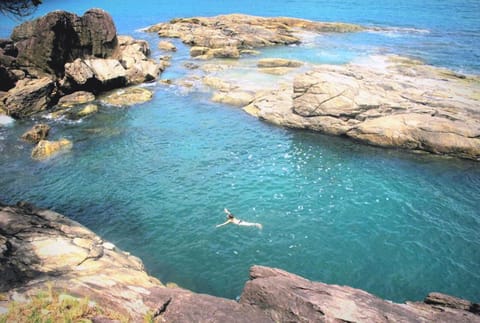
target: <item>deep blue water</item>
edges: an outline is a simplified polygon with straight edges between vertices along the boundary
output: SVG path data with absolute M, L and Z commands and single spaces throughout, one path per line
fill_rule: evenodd
M 208 102 L 209 93 L 181 93 L 174 87 L 151 85 L 156 94 L 151 102 L 128 109 L 101 108 L 98 114 L 78 122 L 52 121 L 52 138 L 69 137 L 74 143 L 74 150 L 43 162 L 30 160 L 31 146 L 17 139 L 35 120 L 16 121 L 13 125 L 0 127 L 0 199 L 7 202 L 25 200 L 54 209 L 79 221 L 110 241 L 142 258 L 149 272 L 165 282 L 172 281 L 196 291 L 234 298 L 240 294 L 250 266 L 256 264 L 279 267 L 315 280 L 358 287 L 385 298 L 397 301 L 422 299 L 429 291 L 438 291 L 480 301 L 480 165 L 474 162 L 359 145 L 349 140 L 271 126 L 253 118 L 238 109 Z M 414 56 L 436 65 L 477 74 L 480 70 L 480 6 L 478 1 L 383 1 L 254 1 L 176 1 L 144 1 L 140 4 L 126 1 L 46 1 L 36 15 L 55 9 L 65 9 L 81 13 L 91 7 L 101 7 L 112 13 L 119 32 L 149 39 L 157 57 L 156 36 L 143 34 L 137 30 L 150 24 L 180 16 L 207 15 L 236 12 L 270 16 L 293 16 L 319 20 L 349 22 L 385 27 L 386 31 L 320 36 L 301 46 L 267 49 L 261 55 L 291 57 L 315 62 L 344 63 L 363 55 L 391 52 Z M 228 226 L 215 229 L 224 219 L 224 206 L 246 221 L 262 222 L 264 230 Z M 186 74 L 181 64 L 188 56 L 181 46 L 164 78 L 174 78 Z M 0 23 L 0 36 L 7 36 L 15 23 L 2 16 Z

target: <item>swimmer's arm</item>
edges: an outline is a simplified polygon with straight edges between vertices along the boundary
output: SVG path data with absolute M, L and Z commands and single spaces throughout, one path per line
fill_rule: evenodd
M 221 224 L 216 225 L 216 228 L 223 226 L 231 222 L 229 221 L 227 221 Z

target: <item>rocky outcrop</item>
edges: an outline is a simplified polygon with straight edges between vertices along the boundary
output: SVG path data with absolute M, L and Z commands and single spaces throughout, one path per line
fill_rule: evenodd
M 148 309 L 141 301 L 143 295 L 148 293 L 147 288 L 161 285 L 158 280 L 148 275 L 144 270 L 142 262 L 137 258 L 116 248 L 113 244 L 104 241 L 85 227 L 55 212 L 38 209 L 26 203 L 21 203 L 16 206 L 0 206 L 0 277 L 0 293 L 9 292 L 10 298 L 21 299 L 20 295 L 30 295 L 50 284 L 56 289 L 67 290 L 74 295 L 85 296 L 108 307 L 141 320 Z M 6 307 L 5 302 L 0 302 L 0 307 Z
M 480 91 L 480 79 L 476 77 L 462 76 L 412 60 L 394 56 L 376 57 L 368 65 L 358 64 L 351 64 L 343 66 L 318 66 L 306 73 L 297 76 L 292 83 L 275 90 L 258 94 L 254 102 L 244 110 L 266 121 L 289 127 L 309 129 L 333 135 L 347 136 L 359 141 L 378 146 L 418 150 L 476 160 L 480 160 L 480 115 L 478 95 Z
M 250 277 L 238 302 L 233 300 L 195 293 L 178 287 L 172 288 L 166 287 L 157 280 L 146 273 L 141 260 L 105 241 L 83 226 L 55 212 L 37 208 L 27 203 L 18 203 L 15 207 L 0 204 L 0 294 L 0 313 L 8 308 L 8 304 L 13 300 L 20 301 L 45 289 L 50 285 L 55 289 L 81 297 L 86 297 L 104 307 L 128 316 L 135 322 L 142 321 L 147 313 L 152 313 L 155 322 L 397 322 L 480 322 L 479 304 L 437 293 L 430 294 L 424 302 L 400 304 L 385 301 L 366 292 L 346 286 L 329 285 L 311 281 L 279 269 L 257 266 L 251 268 Z
M 361 26 L 349 24 L 317 22 L 301 19 L 279 17 L 275 18 L 269 18 L 236 14 L 211 17 L 200 17 L 175 19 L 167 23 L 161 23 L 150 27 L 146 31 L 157 32 L 160 37 L 179 38 L 186 44 L 192 46 L 191 56 L 202 58 L 239 58 L 242 51 L 261 47 L 299 43 L 302 39 L 297 34 L 302 31 L 325 32 L 353 32 L 363 30 Z
M 480 322 L 477 304 L 438 293 L 431 294 L 424 302 L 400 304 L 386 301 L 364 291 L 346 286 L 330 285 L 318 282 L 313 282 L 282 270 L 258 266 L 253 266 L 250 271 L 251 280 L 247 282 L 240 299 L 240 303 L 257 306 L 265 310 L 274 322 Z M 440 301 L 431 302 L 432 297 Z
M 15 118 L 20 118 L 30 116 L 39 112 L 47 110 L 52 104 L 52 96 L 55 96 L 56 88 L 54 80 L 48 76 L 32 79 L 24 79 L 17 82 L 15 87 L 9 90 L 6 95 L 2 97 L 3 103 L 0 103 L 0 105 L 7 114 Z
M 165 67 L 165 63 L 159 64 L 149 58 L 150 50 L 147 42 L 143 40 L 136 40 L 128 36 L 117 36 L 115 26 L 110 15 L 101 9 L 91 9 L 80 17 L 74 14 L 62 11 L 55 11 L 35 20 L 22 24 L 14 29 L 10 40 L 0 40 L 0 91 L 9 91 L 0 98 L 0 109 L 15 118 L 23 118 L 48 109 L 55 105 L 62 96 L 78 91 L 88 91 L 96 94 L 111 89 L 154 80 Z
M 14 29 L 11 37 L 18 51 L 17 61 L 19 65 L 35 67 L 54 75 L 63 76 L 65 63 L 70 62 L 79 57 L 90 57 L 105 58 L 111 56 L 117 46 L 117 39 L 116 28 L 110 15 L 101 9 L 90 9 L 81 17 L 65 11 L 54 11 L 41 18 L 22 24 Z

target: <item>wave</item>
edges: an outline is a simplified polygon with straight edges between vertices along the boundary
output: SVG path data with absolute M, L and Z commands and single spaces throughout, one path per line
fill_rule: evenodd
M 426 29 L 417 28 L 409 27 L 381 27 L 375 26 L 373 27 L 368 27 L 366 31 L 369 32 L 374 33 L 378 33 L 386 35 L 392 37 L 406 35 L 421 35 L 430 34 L 431 32 L 430 30 Z

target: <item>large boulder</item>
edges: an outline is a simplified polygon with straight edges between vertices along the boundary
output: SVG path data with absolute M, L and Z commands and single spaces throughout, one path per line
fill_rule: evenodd
M 127 83 L 127 73 L 125 69 L 119 61 L 115 59 L 96 59 L 98 58 L 84 59 L 79 58 L 71 63 L 65 64 L 65 73 L 68 80 L 74 84 L 74 88 L 79 88 L 96 93 L 100 91 L 125 86 Z
M 160 64 L 148 58 L 150 54 L 148 43 L 143 40 L 136 40 L 128 36 L 117 36 L 115 26 L 110 15 L 101 9 L 90 9 L 82 17 L 63 11 L 56 11 L 29 22 L 24 23 L 14 29 L 10 39 L 0 39 L 0 91 L 8 91 L 8 93 L 0 95 L 0 110 L 17 118 L 23 118 L 51 108 L 62 96 L 78 91 L 87 91 L 97 93 L 125 86 L 154 80 L 167 65 L 164 61 Z M 60 100 L 60 106 L 65 105 L 68 98 Z
M 144 40 L 136 40 L 129 36 L 119 36 L 119 45 L 114 57 L 114 58 L 118 59 L 126 71 L 127 84 L 129 85 L 152 81 L 157 78 L 160 73 L 165 69 L 165 66 L 157 63 L 151 59 L 148 58 L 150 54 L 150 49 L 148 43 Z
M 15 28 L 11 36 L 18 51 L 17 61 L 20 65 L 36 67 L 46 72 L 60 76 L 64 75 L 64 64 L 77 58 L 90 57 L 104 58 L 112 55 L 117 46 L 116 28 L 110 15 L 101 9 L 90 9 L 82 17 L 63 11 L 54 11 L 40 18 L 22 24 Z
M 9 90 L 6 95 L 2 98 L 3 107 L 1 108 L 6 111 L 7 114 L 15 118 L 19 118 L 26 117 L 45 110 L 51 105 L 52 97 L 56 88 L 53 80 L 50 77 L 46 76 L 39 79 L 26 79 L 18 81 L 15 87 Z

